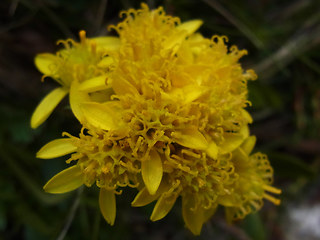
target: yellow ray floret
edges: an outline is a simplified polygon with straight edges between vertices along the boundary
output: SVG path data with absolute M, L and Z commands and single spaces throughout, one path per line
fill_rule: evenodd
M 102 188 L 100 190 L 99 200 L 99 204 L 101 212 L 106 221 L 111 225 L 113 225 L 115 220 L 116 214 L 116 204 L 115 193 L 112 191 Z
M 73 190 L 76 189 L 82 185 L 83 185 L 83 174 L 79 167 L 77 166 L 72 166 L 62 171 L 49 180 L 44 187 L 43 187 L 46 192 L 59 194 L 61 193 L 65 193 Z
M 60 138 L 62 139 L 57 139 L 50 142 L 42 147 L 37 153 L 37 157 L 40 158 L 45 159 L 49 159 L 63 156 L 76 151 L 77 149 L 77 147 L 73 144 L 73 140 L 69 138 Z
M 146 187 L 151 195 L 154 195 L 158 189 L 160 185 L 163 173 L 162 161 L 157 151 L 151 150 L 150 153 L 149 158 L 141 162 L 141 172 L 143 180 L 146 186 Z
M 31 121 L 31 126 L 32 128 L 36 128 L 44 122 L 49 116 L 59 103 L 68 93 L 68 89 L 62 87 L 58 87 L 49 93 L 40 103 L 35 110 L 32 116 Z
M 215 213 L 217 207 L 216 205 L 211 207 L 211 208 L 206 209 L 200 206 L 196 206 L 195 199 L 191 196 L 189 197 L 184 197 L 182 200 L 182 214 L 186 225 L 194 235 L 200 235 L 201 229 L 202 229 L 202 225 Z

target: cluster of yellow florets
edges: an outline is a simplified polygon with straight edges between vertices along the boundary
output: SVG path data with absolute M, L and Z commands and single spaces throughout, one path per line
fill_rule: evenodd
M 261 209 L 263 197 L 279 205 L 279 201 L 266 192 L 279 194 L 280 190 L 270 186 L 274 174 L 266 156 L 260 153 L 251 154 L 256 138 L 249 135 L 248 124 L 252 122 L 251 115 L 244 109 L 248 105 L 247 94 L 247 80 L 254 80 L 256 76 L 253 70 L 244 71 L 238 61 L 247 51 L 225 46 L 228 38 L 217 36 L 207 39 L 195 32 L 203 22 L 197 20 L 181 23 L 178 18 L 167 16 L 161 8 L 151 11 L 143 4 L 141 9 L 124 12 L 125 20 L 112 28 L 118 32 L 120 38 L 106 37 L 87 39 L 84 32 L 80 32 L 81 43 L 76 43 L 70 40 L 64 42 L 65 48 L 56 55 L 44 54 L 37 56 L 36 65 L 45 75 L 53 78 L 62 85 L 58 93 L 50 93 L 38 107 L 32 119 L 32 126 L 36 127 L 46 119 L 61 99 L 70 91 L 70 106 L 83 127 L 79 137 L 70 137 L 55 140 L 44 146 L 38 153 L 38 158 L 51 158 L 73 153 L 67 163 L 76 161 L 76 164 L 53 177 L 44 187 L 47 192 L 62 193 L 75 189 L 83 184 L 90 186 L 95 183 L 101 189 L 99 203 L 103 215 L 110 224 L 114 223 L 116 212 L 115 194 L 120 194 L 125 187 L 137 188 L 139 192 L 131 204 L 135 206 L 143 206 L 157 200 L 151 216 L 152 222 L 161 219 L 170 211 L 177 199 L 181 195 L 183 217 L 187 227 L 195 234 L 200 234 L 203 223 L 211 217 L 219 205 L 225 206 L 228 221 L 244 218 L 248 213 Z

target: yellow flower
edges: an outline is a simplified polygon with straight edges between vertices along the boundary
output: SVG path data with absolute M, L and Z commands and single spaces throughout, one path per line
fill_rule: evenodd
M 182 214 L 187 227 L 196 235 L 200 234 L 202 226 L 214 213 L 218 205 L 225 206 L 228 220 L 242 218 L 248 213 L 261 207 L 263 197 L 278 205 L 279 201 L 266 192 L 277 194 L 281 191 L 270 185 L 274 174 L 265 155 L 258 153 L 250 155 L 255 143 L 255 138 L 249 135 L 248 124 L 252 122 L 252 118 L 245 108 L 249 103 L 247 99 L 247 80 L 254 80 L 256 76 L 253 70 L 244 71 L 238 61 L 247 52 L 234 46 L 228 48 L 225 44 L 228 38 L 217 36 L 207 39 L 195 32 L 202 23 L 198 19 L 181 24 L 179 19 L 165 15 L 162 8 L 151 11 L 143 4 L 140 10 L 131 9 L 123 13 L 126 17 L 123 22 L 111 27 L 118 32 L 120 41 L 119 49 L 112 54 L 112 67 L 109 71 L 106 83 L 86 80 L 80 85 L 89 92 L 106 86 L 110 89 L 105 100 L 81 102 L 83 130 L 78 138 L 71 136 L 53 141 L 44 146 L 36 155 L 40 158 L 52 158 L 73 153 L 67 162 L 76 161 L 75 165 L 57 174 L 44 186 L 45 190 L 52 193 L 61 193 L 71 191 L 84 184 L 90 186 L 95 183 L 100 189 L 99 204 L 104 217 L 112 226 L 116 215 L 115 194 L 120 194 L 123 187 L 137 188 L 139 192 L 131 204 L 135 206 L 144 206 L 152 202 L 157 201 L 150 218 L 154 222 L 166 216 L 178 198 L 182 197 Z
M 231 162 L 233 166 L 233 172 L 230 176 L 235 180 L 225 189 L 226 194 L 221 196 L 218 200 L 219 204 L 226 207 L 226 217 L 229 222 L 243 218 L 250 213 L 259 210 L 263 204 L 262 200 L 266 199 L 277 205 L 280 205 L 280 200 L 273 197 L 269 193 L 278 194 L 282 191 L 271 186 L 273 179 L 273 170 L 266 155 L 261 153 L 250 154 L 255 144 L 256 139 L 254 136 L 250 136 L 243 142 L 241 146 L 232 153 Z
M 57 42 L 63 44 L 64 48 L 55 54 L 45 53 L 37 55 L 35 59 L 35 63 L 40 72 L 44 74 L 43 79 L 46 77 L 51 77 L 61 85 L 50 92 L 39 104 L 33 114 L 31 120 L 31 127 L 36 128 L 46 120 L 61 100 L 70 92 L 70 100 L 71 108 L 76 117 L 81 121 L 82 117 L 82 113 L 79 107 L 79 103 L 93 100 L 88 96 L 88 91 L 96 91 L 105 90 L 108 86 L 101 87 L 100 81 L 101 82 L 105 83 L 109 70 L 112 66 L 111 56 L 107 56 L 119 48 L 119 39 L 115 37 L 100 37 L 89 39 L 87 39 L 85 31 L 79 31 L 80 40 L 80 44 L 70 39 L 63 41 L 61 40 Z M 89 90 L 84 83 L 88 81 L 92 82 Z M 94 83 L 99 83 L 99 87 L 92 89 Z M 81 87 L 80 82 L 85 85 Z
M 117 131 L 117 134 L 101 130 L 89 130 L 88 134 L 81 133 L 79 138 L 73 137 L 68 134 L 69 138 L 61 138 L 48 143 L 37 152 L 37 157 L 45 159 L 59 157 L 74 152 L 67 161 L 67 163 L 77 160 L 77 164 L 64 170 L 56 175 L 44 186 L 44 190 L 51 193 L 63 193 L 71 191 L 79 187 L 84 184 L 89 187 L 95 182 L 100 189 L 99 203 L 102 214 L 109 224 L 113 225 L 116 214 L 116 209 L 115 194 L 121 194 L 122 190 L 118 191 L 118 187 L 124 187 L 128 186 L 136 188 L 138 186 L 139 178 L 140 166 L 135 158 L 125 151 L 128 147 L 128 142 L 122 139 L 123 133 Z

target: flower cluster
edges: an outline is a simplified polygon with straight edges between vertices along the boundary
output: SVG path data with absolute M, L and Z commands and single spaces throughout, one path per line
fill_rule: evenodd
M 244 71 L 239 63 L 239 59 L 248 52 L 234 47 L 226 47 L 227 38 L 223 36 L 214 36 L 209 40 L 196 32 L 203 22 L 196 20 L 180 23 L 179 18 L 167 16 L 161 7 L 152 11 L 143 3 L 140 10 L 131 9 L 120 14 L 126 18 L 118 25 L 109 27 L 118 33 L 119 37 L 103 37 L 87 39 L 84 31 L 80 31 L 80 44 L 71 40 L 62 41 L 64 48 L 56 54 L 41 54 L 36 57 L 35 63 L 44 76 L 54 78 L 61 86 L 50 93 L 40 104 L 32 117 L 31 124 L 34 128 L 42 124 L 66 94 L 70 92 L 70 105 L 73 112 L 83 127 L 78 138 L 65 133 L 66 137 L 49 142 L 36 155 L 40 158 L 54 158 L 72 153 L 67 163 L 76 162 L 72 166 L 54 176 L 44 187 L 45 191 L 52 193 L 64 193 L 75 189 L 84 184 L 89 187 L 95 184 L 100 188 L 99 202 L 101 211 L 107 222 L 113 225 L 116 217 L 116 204 L 115 195 L 120 194 L 125 187 L 137 188 L 138 192 L 131 206 L 144 206 L 156 200 L 150 219 L 154 221 L 161 219 L 167 215 L 180 196 L 182 200 L 182 213 L 186 226 L 196 235 L 200 234 L 202 226 L 214 213 L 219 205 L 225 207 L 227 221 L 241 219 L 251 212 L 260 209 L 264 198 L 276 204 L 281 202 L 269 193 L 279 194 L 280 190 L 272 187 L 273 172 L 266 155 L 259 153 L 252 154 L 256 139 L 250 135 L 248 126 L 252 121 L 251 115 L 244 108 L 251 103 L 247 100 L 247 80 L 254 80 L 256 76 L 253 70 Z

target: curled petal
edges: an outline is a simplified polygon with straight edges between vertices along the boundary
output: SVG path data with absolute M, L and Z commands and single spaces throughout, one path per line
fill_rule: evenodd
M 45 97 L 40 103 L 35 110 L 31 118 L 31 127 L 35 129 L 36 128 L 42 124 L 50 115 L 55 108 L 63 98 L 67 95 L 68 91 L 68 89 L 60 87 L 58 87 L 52 91 L 47 95 Z
M 57 194 L 64 193 L 74 190 L 83 185 L 83 178 L 81 169 L 76 165 L 75 165 L 64 170 L 57 174 L 48 181 L 44 187 L 43 187 L 46 192 L 53 193 Z
M 106 221 L 111 225 L 113 225 L 115 220 L 116 214 L 116 201 L 114 192 L 103 188 L 101 188 L 100 191 L 99 200 L 99 204 L 101 212 Z
M 73 140 L 69 138 L 60 138 L 62 139 L 57 139 L 50 142 L 43 146 L 37 153 L 37 158 L 45 159 L 49 159 L 58 157 L 63 156 L 76 151 L 77 149 L 77 147 L 73 144 Z
M 146 160 L 141 162 L 141 165 L 142 177 L 147 189 L 151 195 L 154 195 L 158 189 L 162 179 L 163 171 L 162 162 L 160 157 L 158 153 L 154 150 L 153 149 L 150 153 L 150 158 Z

